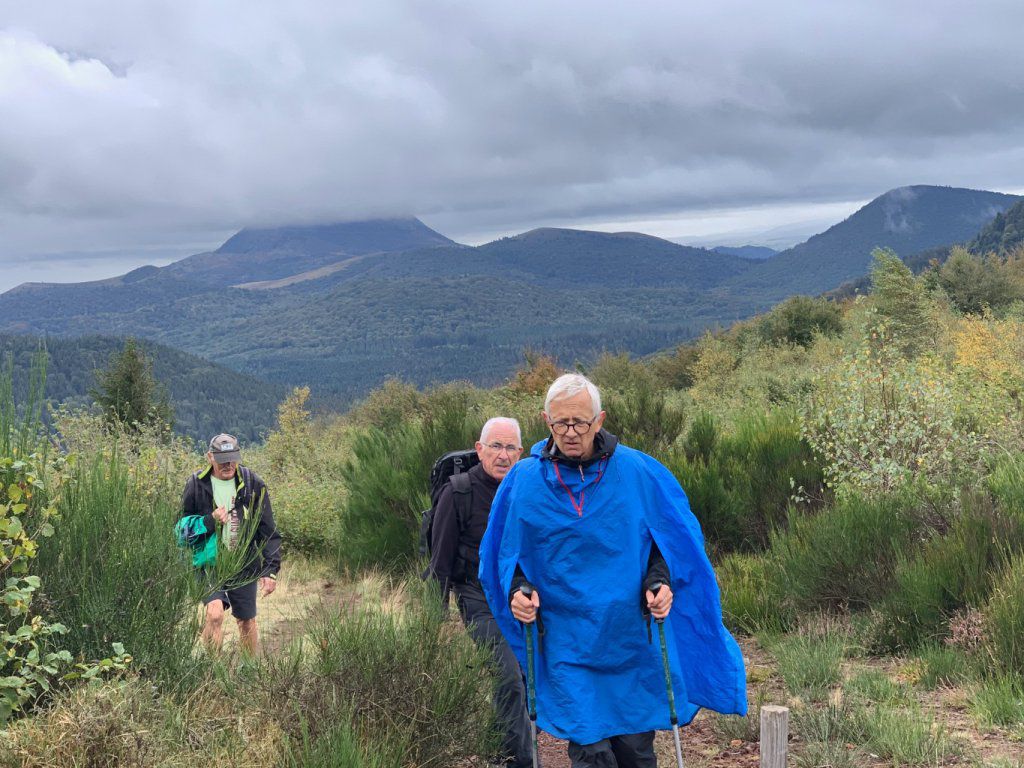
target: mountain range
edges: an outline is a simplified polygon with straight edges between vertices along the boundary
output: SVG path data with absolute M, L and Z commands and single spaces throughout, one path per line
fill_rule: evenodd
M 26 284 L 0 295 L 0 332 L 70 336 L 82 334 L 132 335 L 157 341 L 277 384 L 308 384 L 318 393 L 350 400 L 393 375 L 421 384 L 462 378 L 488 385 L 504 378 L 521 360 L 524 347 L 550 352 L 566 363 L 589 360 L 603 350 L 647 354 L 764 310 L 789 294 L 819 294 L 867 272 L 872 248 L 885 245 L 906 256 L 931 247 L 969 241 L 988 223 L 1019 199 L 1009 194 L 917 185 L 889 191 L 838 224 L 800 244 L 768 258 L 744 258 L 744 253 L 690 247 L 638 233 L 605 233 L 568 229 L 538 229 L 475 247 L 461 246 L 412 218 L 243 230 L 214 251 L 194 255 L 165 267 L 144 267 L 113 279 L 79 284 Z

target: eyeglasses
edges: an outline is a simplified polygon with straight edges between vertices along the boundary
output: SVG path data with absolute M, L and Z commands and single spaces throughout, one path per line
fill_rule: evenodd
M 589 432 L 591 427 L 596 420 L 596 416 L 594 420 L 584 421 L 567 422 L 563 421 L 548 421 L 549 426 L 554 434 L 558 436 L 565 436 L 571 428 L 576 435 L 581 436 Z
M 508 444 L 496 443 L 488 443 L 484 446 L 499 454 L 504 451 L 511 455 L 522 450 L 519 446 Z

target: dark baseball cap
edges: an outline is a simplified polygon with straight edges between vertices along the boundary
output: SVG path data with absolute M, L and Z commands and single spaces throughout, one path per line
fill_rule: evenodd
M 234 462 L 240 462 L 240 446 L 238 440 L 234 436 L 227 434 L 219 434 L 210 441 L 209 447 L 213 460 L 219 464 Z

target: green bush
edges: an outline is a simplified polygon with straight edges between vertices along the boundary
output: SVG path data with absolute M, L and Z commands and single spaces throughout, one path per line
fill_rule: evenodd
M 54 512 L 51 502 L 53 476 L 60 468 L 61 461 L 48 456 L 47 444 L 41 435 L 40 411 L 45 378 L 45 355 L 39 354 L 34 361 L 28 399 L 18 414 L 13 395 L 13 362 L 9 356 L 6 368 L 0 375 L 0 585 L 0 731 L 11 716 L 48 689 L 52 680 L 70 660 L 69 653 L 52 648 L 57 637 L 67 630 L 61 624 L 47 622 L 38 593 L 41 583 L 33 568 L 40 540 L 52 534 Z
M 757 332 L 762 341 L 774 344 L 781 343 L 796 344 L 808 348 L 818 335 L 833 336 L 840 334 L 843 329 L 841 310 L 836 304 L 825 299 L 806 296 L 793 296 L 777 305 L 770 311 L 757 320 L 756 325 Z
M 816 608 L 833 609 L 864 608 L 889 591 L 899 555 L 909 546 L 918 524 L 913 503 L 903 496 L 887 496 L 876 499 L 849 497 L 838 499 L 835 506 L 813 515 L 795 514 L 790 518 L 788 531 L 772 534 L 771 554 L 778 566 L 785 593 L 800 610 Z
M 444 396 L 438 396 L 430 411 L 421 422 L 406 423 L 387 431 L 372 428 L 355 436 L 352 447 L 353 458 L 344 465 L 342 473 L 348 496 L 338 527 L 338 558 L 342 568 L 357 569 L 375 565 L 398 573 L 415 558 L 421 511 L 429 507 L 429 474 L 434 461 L 445 452 L 474 444 L 481 426 L 467 416 L 468 404 L 466 395 L 453 389 Z
M 997 579 L 988 602 L 984 609 L 986 628 L 986 645 L 994 668 L 1005 673 L 1024 677 L 1024 555 L 1019 554 L 1012 558 Z
M 758 550 L 766 547 L 772 530 L 785 523 L 792 494 L 796 492 L 821 495 L 822 473 L 792 414 L 783 409 L 766 415 L 748 415 L 740 418 L 731 434 L 718 436 L 713 420 L 706 416 L 699 416 L 691 426 L 683 449 L 666 456 L 665 463 L 681 483 L 709 542 L 721 551 Z
M 785 600 L 779 580 L 777 567 L 771 559 L 765 556 L 736 553 L 726 556 L 715 568 L 720 587 L 724 623 L 732 630 L 751 635 L 763 632 L 776 633 L 788 630 L 793 625 L 794 617 L 790 609 L 791 603 Z
M 134 659 L 133 666 L 163 680 L 174 681 L 189 665 L 195 633 L 196 604 L 201 591 L 186 552 L 177 546 L 172 528 L 179 514 L 180 479 L 130 470 L 116 451 L 80 462 L 69 475 L 57 504 L 59 519 L 54 535 L 42 543 L 37 560 L 37 570 L 43 582 L 45 611 L 68 628 L 62 644 L 82 661 L 108 657 L 113 643 L 121 642 Z
M 673 401 L 669 391 L 657 388 L 651 378 L 645 375 L 636 375 L 626 381 L 627 388 L 620 390 L 608 390 L 604 393 L 602 405 L 607 414 L 605 428 L 618 436 L 623 443 L 651 455 L 660 453 L 670 448 L 682 432 L 685 419 L 683 408 Z
M 958 611 L 969 606 L 981 606 L 991 589 L 991 575 L 1002 560 L 1002 543 L 1009 535 L 998 519 L 968 508 L 954 522 L 953 527 L 944 535 L 935 535 L 916 555 L 900 554 L 895 571 L 893 589 L 879 605 L 883 620 L 879 640 L 889 649 L 907 649 L 948 636 L 948 620 Z
M 960 482 L 971 483 L 982 456 L 980 437 L 963 426 L 958 418 L 960 402 L 943 364 L 932 358 L 907 361 L 879 342 L 881 331 L 870 331 L 857 350 L 835 362 L 813 380 L 811 395 L 802 406 L 804 434 L 824 462 L 827 481 L 838 493 L 888 493 L 914 484 L 936 487 L 956 487 Z

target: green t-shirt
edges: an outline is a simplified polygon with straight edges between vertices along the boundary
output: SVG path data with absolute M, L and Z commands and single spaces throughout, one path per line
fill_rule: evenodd
M 233 548 L 234 544 L 237 539 L 239 523 L 238 516 L 234 509 L 236 487 L 234 478 L 223 480 L 211 475 L 213 496 L 216 507 L 224 507 L 229 510 L 228 522 L 222 527 L 222 540 L 228 548 Z

